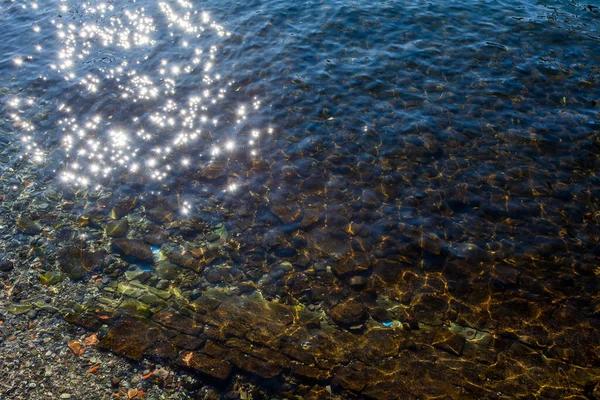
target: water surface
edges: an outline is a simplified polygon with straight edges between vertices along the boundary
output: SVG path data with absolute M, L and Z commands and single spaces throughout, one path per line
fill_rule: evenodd
M 332 391 L 345 398 L 424 398 L 430 396 L 562 398 L 592 394 L 600 376 L 597 284 L 598 248 L 599 61 L 598 8 L 567 1 L 349 2 L 192 2 L 143 0 L 117 3 L 68 1 L 6 2 L 2 5 L 2 176 L 9 200 L 26 197 L 31 203 L 30 214 L 56 238 L 45 244 L 49 265 L 68 273 L 76 263 L 111 282 L 103 292 L 113 303 L 87 298 L 89 309 L 102 305 L 110 319 L 97 324 L 68 317 L 92 330 L 103 329 L 105 347 L 131 358 L 152 357 L 194 370 L 210 384 L 226 385 L 237 372 L 284 396 L 297 395 L 320 398 Z M 125 219 L 129 244 L 154 256 L 141 256 L 106 230 L 107 223 Z M 106 261 L 87 263 L 69 256 L 73 239 Z M 150 289 L 167 292 L 160 302 L 143 297 Z M 122 338 L 134 341 L 141 326 L 148 333 L 132 346 L 122 346 Z M 14 259 L 15 251 L 5 244 L 5 255 Z M 12 209 L 15 220 L 27 210 Z

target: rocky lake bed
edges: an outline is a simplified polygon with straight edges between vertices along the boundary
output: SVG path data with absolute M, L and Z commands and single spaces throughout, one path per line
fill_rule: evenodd
M 119 3 L 73 0 L 15 1 L 0 4 L 1 35 L 0 86 L 0 399 L 572 399 L 600 399 L 600 118 L 598 8 L 573 1 L 344 2 L 204 2 L 139 0 Z

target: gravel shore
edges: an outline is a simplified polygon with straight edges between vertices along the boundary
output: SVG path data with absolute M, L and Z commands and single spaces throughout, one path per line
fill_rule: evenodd
M 93 284 L 66 282 L 47 288 L 31 279 L 31 271 L 23 271 L 18 268 L 0 274 L 0 362 L 0 399 L 108 399 L 112 398 L 163 399 L 192 399 L 189 389 L 196 393 L 202 392 L 200 384 L 193 377 L 149 361 L 134 362 L 105 351 L 98 350 L 95 345 L 95 335 L 65 321 L 55 305 L 57 296 L 67 296 L 72 301 L 80 300 L 96 290 Z M 33 308 L 24 305 L 32 302 L 41 306 Z

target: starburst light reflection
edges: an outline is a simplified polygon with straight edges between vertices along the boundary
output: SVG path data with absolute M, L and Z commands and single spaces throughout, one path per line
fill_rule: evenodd
M 70 15 L 74 18 L 57 17 L 31 26 L 31 34 L 37 38 L 50 31 L 59 43 L 58 48 L 42 48 L 41 44 L 31 45 L 38 53 L 43 51 L 51 55 L 49 77 L 63 83 L 65 95 L 54 100 L 51 120 L 43 129 L 20 108 L 36 106 L 33 99 L 11 98 L 7 104 L 16 111 L 12 116 L 14 125 L 19 128 L 26 157 L 36 163 L 43 164 L 49 158 L 43 140 L 48 131 L 60 133 L 60 149 L 63 159 L 58 171 L 62 181 L 69 185 L 86 187 L 118 181 L 123 176 L 140 175 L 152 182 L 165 182 L 177 171 L 197 171 L 218 160 L 233 160 L 241 151 L 256 156 L 260 142 L 259 127 L 253 126 L 252 114 L 262 107 L 261 100 L 255 97 L 250 99 L 237 98 L 233 80 L 227 80 L 227 72 L 221 68 L 219 57 L 224 39 L 232 35 L 225 27 L 213 20 L 210 14 L 183 0 L 159 2 L 141 7 L 134 3 L 117 6 L 108 2 L 60 0 L 55 15 Z M 27 68 L 32 57 L 20 54 L 12 58 L 13 67 Z M 38 3 L 29 3 L 29 7 L 36 8 Z M 226 190 L 233 193 L 235 184 Z

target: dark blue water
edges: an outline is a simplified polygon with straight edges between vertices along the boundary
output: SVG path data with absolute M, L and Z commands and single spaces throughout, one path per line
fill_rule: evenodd
M 291 305 L 320 307 L 337 328 L 393 322 L 450 327 L 453 332 L 471 328 L 495 337 L 494 358 L 524 361 L 506 350 L 521 342 L 545 357 L 560 359 L 565 369 L 581 367 L 594 376 L 599 366 L 597 271 L 599 248 L 600 60 L 599 9 L 593 5 L 564 1 L 456 1 L 200 2 L 143 0 L 134 2 L 18 1 L 1 4 L 1 150 L 3 175 L 9 198 L 17 199 L 21 182 L 33 182 L 33 199 L 74 200 L 73 221 L 86 211 L 81 195 L 98 199 L 105 216 L 123 198 L 138 198 L 143 205 L 138 216 L 165 230 L 172 221 L 222 223 L 238 246 L 227 262 L 236 272 L 203 286 L 229 287 L 248 281 L 266 299 Z M 362 392 L 341 378 L 330 382 L 337 360 L 320 367 L 331 375 L 314 382 L 354 394 Z M 517 395 L 545 386 L 543 378 L 537 387 L 519 381 L 506 385 L 483 383 L 477 385 Z M 361 312 L 347 324 L 331 310 L 350 300 L 360 303 Z M 579 310 L 570 322 L 552 323 L 563 310 Z M 557 398 L 578 391 L 562 383 L 560 393 L 541 397 Z M 195 247 L 198 233 L 187 233 L 184 248 Z M 506 374 L 505 379 L 526 374 L 533 364 Z M 556 356 L 574 342 L 576 348 L 567 356 Z M 293 269 L 277 272 L 281 262 L 290 263 Z M 157 217 L 157 208 L 171 212 L 170 217 Z M 312 274 L 327 266 L 329 275 Z M 387 397 L 376 390 L 364 396 Z M 555 371 L 555 366 L 542 365 L 540 370 Z M 424 393 L 405 389 L 417 398 Z

